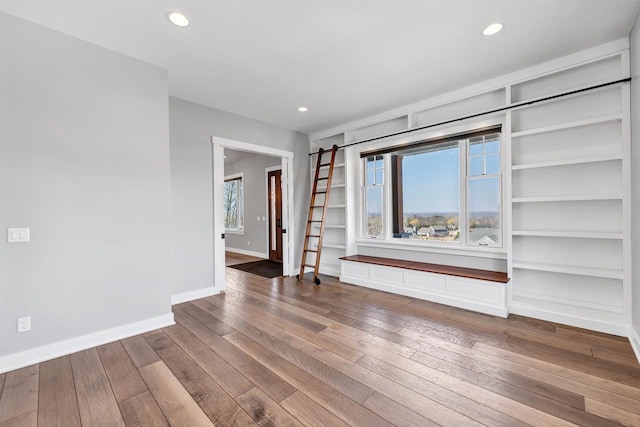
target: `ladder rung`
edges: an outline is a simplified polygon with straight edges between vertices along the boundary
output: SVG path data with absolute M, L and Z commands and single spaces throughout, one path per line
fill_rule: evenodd
M 320 164 L 319 167 L 324 167 L 329 166 L 332 164 L 330 163 L 322 163 L 324 164 Z
M 324 208 L 324 205 L 314 205 L 316 206 L 311 206 L 311 208 Z
M 315 268 L 315 265 L 308 264 L 304 264 L 305 267 L 310 267 Z
M 322 220 L 310 220 L 307 222 L 322 222 Z
M 318 238 L 321 236 L 319 235 L 307 235 L 307 237 L 311 237 Z
M 319 251 L 310 249 L 305 249 L 306 252 L 313 252 L 317 253 Z
M 328 177 L 321 177 L 316 179 L 318 180 L 316 181 L 327 180 L 328 180 Z
M 318 191 L 314 194 L 326 194 L 326 191 Z

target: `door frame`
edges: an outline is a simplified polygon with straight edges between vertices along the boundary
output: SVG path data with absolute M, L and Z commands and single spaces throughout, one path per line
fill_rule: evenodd
M 278 166 L 273 166 L 265 168 L 265 181 L 267 184 L 266 188 L 267 192 L 266 205 L 267 218 L 266 225 L 266 235 L 268 239 L 270 234 L 269 219 L 270 215 L 269 206 L 269 181 L 268 177 L 270 172 L 278 170 L 282 170 L 282 165 L 276 165 Z M 267 248 L 267 253 L 270 258 L 270 241 L 268 241 Z M 283 260 L 284 262 L 284 245 L 282 250 L 283 250 Z M 284 235 L 282 239 L 282 244 L 284 244 Z M 281 174 L 281 183 L 284 182 Z M 282 202 L 284 206 L 284 198 Z M 283 266 L 283 273 L 284 271 L 284 263 Z
M 218 289 L 222 290 L 226 289 L 225 272 L 225 242 L 223 236 L 225 232 L 223 199 L 224 189 L 224 148 L 240 151 L 243 151 L 272 156 L 281 158 L 282 181 L 283 185 L 282 192 L 282 217 L 283 227 L 286 231 L 287 238 L 283 238 L 283 274 L 287 277 L 292 269 L 295 251 L 294 193 L 293 182 L 293 163 L 294 153 L 292 152 L 256 144 L 212 136 L 211 140 L 212 146 L 212 186 L 213 208 L 213 253 L 214 275 L 214 286 Z

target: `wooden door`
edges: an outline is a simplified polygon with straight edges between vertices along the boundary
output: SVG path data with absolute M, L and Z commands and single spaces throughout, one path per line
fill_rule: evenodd
M 282 262 L 282 197 L 281 174 L 281 170 L 277 170 L 268 172 L 269 228 L 269 259 L 273 261 Z

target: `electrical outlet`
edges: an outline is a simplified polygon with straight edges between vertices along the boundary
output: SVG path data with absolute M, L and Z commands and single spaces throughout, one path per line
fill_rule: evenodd
M 31 317 L 26 317 L 22 318 L 17 319 L 17 332 L 19 333 L 26 332 L 31 330 Z

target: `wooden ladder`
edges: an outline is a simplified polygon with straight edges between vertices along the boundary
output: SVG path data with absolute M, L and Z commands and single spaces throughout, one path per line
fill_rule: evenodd
M 321 283 L 318 277 L 318 271 L 320 262 L 325 225 L 326 216 L 330 193 L 335 158 L 338 146 L 334 145 L 330 151 L 319 149 L 318 154 L 312 191 L 308 219 L 306 229 L 303 252 L 301 261 L 300 272 L 296 277 L 299 281 L 303 278 L 306 266 L 314 268 L 314 282 L 317 286 Z M 315 263 L 311 264 L 307 264 L 307 257 L 308 253 L 315 253 Z M 318 234 L 312 234 L 312 228 L 319 223 L 319 230 Z M 316 195 L 323 195 L 323 202 L 320 204 L 316 204 L 317 200 Z M 315 249 L 310 248 L 310 242 L 317 240 L 317 245 Z M 318 182 L 326 182 L 326 186 L 318 190 Z M 326 176 L 320 176 L 321 168 L 324 172 L 328 167 L 328 172 Z M 329 154 L 330 152 L 331 156 L 329 161 L 323 160 L 323 156 Z M 317 211 L 321 209 L 321 216 L 318 220 Z

